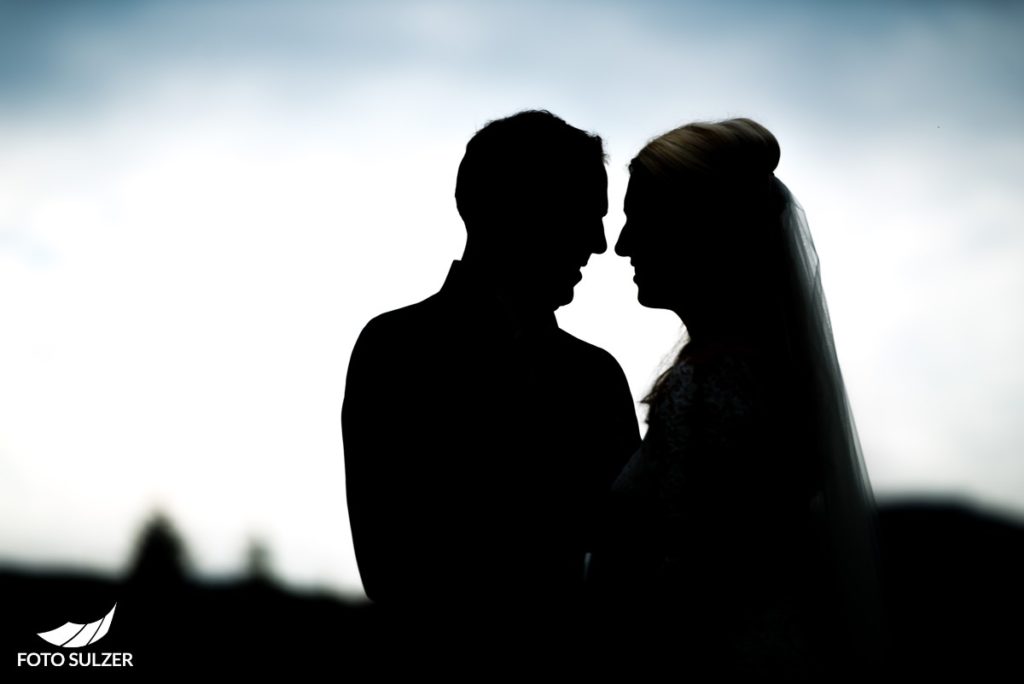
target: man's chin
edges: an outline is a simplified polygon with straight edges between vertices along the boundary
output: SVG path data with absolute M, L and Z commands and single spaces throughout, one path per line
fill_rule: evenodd
M 568 288 L 567 290 L 557 295 L 553 301 L 553 308 L 556 309 L 569 304 L 574 300 L 574 292 L 573 288 Z

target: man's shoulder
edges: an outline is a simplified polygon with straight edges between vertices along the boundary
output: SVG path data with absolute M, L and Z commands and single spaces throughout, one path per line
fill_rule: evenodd
M 613 355 L 601 347 L 581 339 L 559 327 L 556 337 L 557 342 L 566 352 L 568 358 L 573 359 L 578 366 L 587 371 L 597 373 L 621 375 L 623 372 L 620 365 Z
M 440 293 L 436 293 L 421 301 L 378 314 L 369 320 L 362 330 L 360 337 L 364 339 L 372 339 L 376 340 L 407 335 L 414 331 L 430 325 L 445 308 L 441 299 Z
M 425 372 L 430 366 L 426 364 L 410 364 L 403 361 L 411 356 L 422 357 L 435 357 L 439 346 L 433 342 L 434 335 L 431 331 L 438 325 L 440 308 L 435 294 L 421 301 L 373 316 L 363 327 L 356 338 L 349 360 L 348 383 L 371 379 L 375 383 L 380 383 L 382 377 L 390 377 L 400 373 L 407 377 L 412 374 Z

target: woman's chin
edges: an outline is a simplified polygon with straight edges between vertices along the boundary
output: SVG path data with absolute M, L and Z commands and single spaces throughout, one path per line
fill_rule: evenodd
M 638 292 L 637 297 L 638 301 L 642 306 L 650 308 L 666 308 L 665 304 L 655 295 L 646 290 L 642 287 L 638 287 Z

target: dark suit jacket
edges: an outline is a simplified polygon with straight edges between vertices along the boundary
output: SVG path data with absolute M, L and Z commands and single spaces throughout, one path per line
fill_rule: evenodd
M 375 317 L 362 330 L 351 357 L 342 412 L 348 502 L 355 551 L 365 591 L 374 602 L 404 605 L 434 600 L 447 602 L 557 600 L 575 597 L 582 587 L 584 555 L 591 543 L 596 511 L 613 480 L 640 442 L 632 397 L 622 370 L 610 354 L 559 329 L 552 312 L 530 320 L 518 319 L 495 299 L 464 264 L 456 260 L 440 292 L 419 303 Z

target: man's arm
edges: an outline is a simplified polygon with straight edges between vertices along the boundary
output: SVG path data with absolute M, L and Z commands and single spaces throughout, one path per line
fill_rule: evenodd
M 616 360 L 608 353 L 608 369 L 606 373 L 608 384 L 608 393 L 606 399 L 609 419 L 606 426 L 609 448 L 605 455 L 606 481 L 609 488 L 634 453 L 639 448 L 641 441 L 634 400 L 626 376 Z
M 632 456 L 640 446 L 641 440 L 634 402 L 625 374 L 613 356 L 603 351 L 599 371 L 596 375 L 599 381 L 599 391 L 595 392 L 595 400 L 599 402 L 594 411 L 597 418 L 593 428 L 600 433 L 600 450 L 595 456 L 599 458 L 599 476 L 597 498 L 594 505 L 590 528 L 587 532 L 586 547 L 588 552 L 594 549 L 598 539 L 609 523 L 607 519 L 610 489 L 613 483 Z
M 341 414 L 348 508 L 354 548 L 364 590 L 369 598 L 377 602 L 390 598 L 394 589 L 398 565 L 398 515 L 389 499 L 387 455 L 380 452 L 387 434 L 386 418 L 388 403 L 384 394 L 389 384 L 387 338 L 379 332 L 376 318 L 364 328 L 357 340 L 350 359 Z

